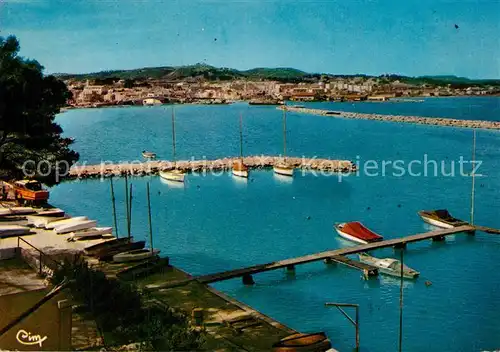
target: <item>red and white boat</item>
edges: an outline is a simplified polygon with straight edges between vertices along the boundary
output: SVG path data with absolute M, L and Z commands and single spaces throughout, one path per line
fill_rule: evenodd
M 335 229 L 340 236 L 348 240 L 362 244 L 366 244 L 383 240 L 383 237 L 365 227 L 364 225 L 359 222 L 348 222 L 346 223 L 338 223 L 334 225 Z

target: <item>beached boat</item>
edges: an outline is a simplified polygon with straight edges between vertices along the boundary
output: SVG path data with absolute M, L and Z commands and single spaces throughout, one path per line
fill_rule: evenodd
M 401 277 L 401 263 L 399 260 L 392 258 L 385 258 L 381 259 L 379 258 L 373 257 L 365 253 L 358 254 L 360 262 L 373 266 L 378 268 L 379 272 L 392 276 Z M 417 271 L 403 264 L 403 278 L 414 279 L 418 277 L 420 273 Z
M 69 219 L 65 217 L 40 216 L 36 215 L 29 215 L 25 217 L 28 223 L 28 224 L 37 228 L 42 228 L 46 227 L 49 223 Z
M 13 187 L 16 200 L 20 203 L 24 203 L 41 204 L 46 203 L 49 197 L 49 193 L 47 190 L 43 189 L 40 181 L 24 179 L 26 180 L 22 180 L 14 182 Z
M 334 225 L 335 229 L 340 236 L 348 240 L 359 243 L 364 244 L 375 242 L 383 240 L 383 237 L 370 230 L 363 225 L 359 222 L 350 222 L 346 223 L 338 223 Z
M 156 157 L 156 153 L 148 151 L 142 151 L 142 156 L 146 159 L 155 159 Z
M 239 127 L 240 145 L 240 157 L 239 159 L 234 161 L 232 167 L 232 174 L 235 176 L 239 177 L 248 178 L 249 172 L 248 167 L 244 164 L 243 157 L 243 145 L 242 124 L 242 117 L 240 113 Z
M 139 241 L 137 242 L 130 242 L 122 243 L 119 245 L 113 247 L 102 249 L 94 253 L 93 256 L 97 258 L 101 261 L 105 261 L 112 260 L 114 255 L 121 253 L 130 251 L 134 250 L 143 249 L 145 245 L 145 241 Z
M 331 351 L 332 346 L 330 341 L 327 336 L 324 332 L 319 332 L 317 333 L 309 333 L 311 334 L 300 333 L 294 334 L 282 339 L 278 342 L 272 345 L 272 352 L 298 352 L 302 351 L 315 352 L 324 352 Z
M 135 249 L 137 250 L 133 250 L 125 252 L 120 253 L 113 256 L 113 261 L 118 263 L 123 262 L 136 261 L 145 259 L 157 256 L 160 252 L 160 250 L 156 249 Z
M 86 238 L 101 236 L 106 235 L 111 235 L 112 233 L 112 227 L 95 227 L 93 228 L 89 228 L 84 230 L 72 232 L 70 234 L 71 238 L 75 239 Z
M 89 246 L 84 249 L 85 254 L 93 256 L 92 255 L 102 250 L 109 249 L 118 247 L 120 245 L 125 244 L 132 241 L 132 239 L 127 237 L 122 237 L 124 238 L 115 238 L 108 240 Z
M 445 209 L 439 209 L 441 210 L 425 211 L 419 211 L 418 214 L 425 222 L 438 227 L 443 228 L 451 228 L 466 225 L 468 225 L 468 222 L 455 218 Z
M 0 217 L 10 216 L 11 214 L 11 210 L 8 208 L 0 208 Z
M 51 209 L 46 209 L 38 211 L 33 215 L 35 216 L 54 217 L 61 217 L 65 216 L 65 211 L 61 209 L 57 208 L 49 208 Z
M 30 228 L 25 226 L 13 225 L 0 225 L 0 238 L 4 237 L 15 236 L 20 236 L 24 235 L 29 234 L 30 230 Z
M 85 216 L 76 216 L 78 217 L 64 218 L 65 219 L 50 222 L 44 227 L 47 229 L 53 229 L 60 226 L 64 226 L 68 224 L 73 222 L 77 222 L 83 220 L 87 220 L 89 219 Z
M 58 234 L 64 234 L 77 231 L 88 229 L 95 227 L 98 223 L 94 220 L 82 220 L 75 222 L 69 223 L 66 225 L 59 226 L 54 229 L 54 231 Z
M 277 162 L 273 167 L 273 169 L 274 173 L 285 176 L 293 177 L 293 173 L 294 169 L 286 163 L 286 105 L 284 102 L 283 111 L 283 159 L 281 162 Z

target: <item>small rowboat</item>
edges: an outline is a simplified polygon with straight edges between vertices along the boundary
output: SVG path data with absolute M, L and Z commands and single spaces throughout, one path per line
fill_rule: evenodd
M 451 228 L 470 224 L 468 222 L 455 218 L 445 209 L 439 209 L 441 210 L 425 211 L 419 211 L 418 214 L 422 219 L 425 222 L 437 227 L 444 228 Z
M 73 232 L 70 233 L 71 237 L 67 239 L 69 240 L 67 241 L 72 240 L 84 238 L 88 238 L 106 235 L 111 235 L 112 233 L 112 227 L 94 227 L 96 228 L 91 228 L 84 230 Z
M 359 222 L 349 222 L 347 223 L 338 223 L 334 225 L 335 229 L 340 236 L 348 240 L 359 243 L 364 244 L 381 241 L 383 237 L 370 230 L 363 225 Z
M 85 216 L 80 216 L 76 217 L 66 218 L 64 219 L 50 222 L 44 227 L 47 229 L 54 229 L 60 226 L 64 226 L 68 224 L 73 222 L 77 222 L 83 220 L 87 220 L 89 219 Z
M 58 226 L 53 230 L 58 234 L 64 234 L 68 233 L 87 229 L 95 227 L 98 223 L 94 220 L 83 220 L 75 222 L 71 222 L 65 225 Z
M 170 181 L 180 182 L 184 182 L 185 174 L 185 172 L 181 170 L 177 169 L 172 169 L 174 170 L 165 171 L 161 171 L 159 172 L 159 176 L 164 179 Z
M 140 241 L 136 242 L 131 242 L 123 243 L 114 247 L 110 248 L 106 248 L 98 251 L 93 256 L 99 259 L 99 261 L 105 261 L 112 260 L 114 255 L 124 252 L 140 249 L 144 248 L 145 244 L 145 241 Z
M 294 168 L 290 167 L 285 164 L 278 164 L 273 166 L 274 173 L 280 175 L 292 177 L 293 176 Z
M 358 255 L 361 262 L 378 268 L 380 272 L 391 276 L 400 277 L 401 275 L 401 262 L 395 259 L 391 258 L 385 258 L 381 259 L 374 257 L 370 256 L 365 253 L 361 253 Z M 403 278 L 410 279 L 414 279 L 418 277 L 420 273 L 418 271 L 414 270 L 403 264 Z
M 123 262 L 125 262 L 141 260 L 156 256 L 159 254 L 160 250 L 156 249 L 150 250 L 152 249 L 136 249 L 138 250 L 134 250 L 120 253 L 113 256 L 113 261 L 118 263 Z
M 16 225 L 0 225 L 0 238 L 4 237 L 15 236 L 19 236 L 28 234 L 30 232 L 30 228 L 28 227 Z
M 324 332 L 318 332 L 309 334 L 299 333 L 291 335 L 272 345 L 272 352 L 298 352 L 302 351 L 315 352 L 321 352 L 332 351 L 332 346 L 330 341 Z
M 121 245 L 126 244 L 132 240 L 127 237 L 122 237 L 124 238 L 115 238 L 108 240 L 89 246 L 84 249 L 85 254 L 93 256 L 92 255 L 102 250 L 115 248 Z
M 156 153 L 148 151 L 143 151 L 142 154 L 143 157 L 147 159 L 155 159 L 156 157 Z
M 68 219 L 70 218 L 62 217 L 43 216 L 33 215 L 28 215 L 30 216 L 26 216 L 27 222 L 28 220 L 28 225 L 31 225 L 37 228 L 42 228 L 46 227 L 49 223 Z
M 57 208 L 49 208 L 51 209 L 47 209 L 39 211 L 35 214 L 33 215 L 35 216 L 54 217 L 62 217 L 65 215 L 65 211 L 61 209 Z

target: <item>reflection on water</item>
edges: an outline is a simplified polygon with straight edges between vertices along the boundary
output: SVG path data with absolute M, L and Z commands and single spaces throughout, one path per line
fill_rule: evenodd
M 274 173 L 274 179 L 280 183 L 284 183 L 289 184 L 293 183 L 293 177 L 287 176 L 282 175 Z
M 243 187 L 245 189 L 248 184 L 248 178 L 237 176 L 236 176 L 233 174 L 231 174 L 231 178 L 233 179 L 235 185 L 239 188 Z
M 185 183 L 183 182 L 179 182 L 163 179 L 165 178 L 160 177 L 160 180 L 162 184 L 168 185 L 169 188 L 183 188 L 185 187 Z

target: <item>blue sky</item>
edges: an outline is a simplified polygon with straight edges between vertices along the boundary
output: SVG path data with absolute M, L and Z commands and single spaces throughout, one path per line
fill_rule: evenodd
M 46 72 L 92 72 L 102 70 L 191 64 L 202 62 L 217 66 L 245 69 L 256 67 L 293 67 L 311 72 L 384 74 L 395 73 L 415 76 L 422 75 L 450 74 L 475 78 L 500 78 L 500 0 L 482 1 L 409 0 L 379 1 L 345 0 L 341 1 L 292 0 L 164 0 L 0 0 L 0 35 L 16 34 L 21 43 L 21 55 L 36 59 L 46 67 Z

